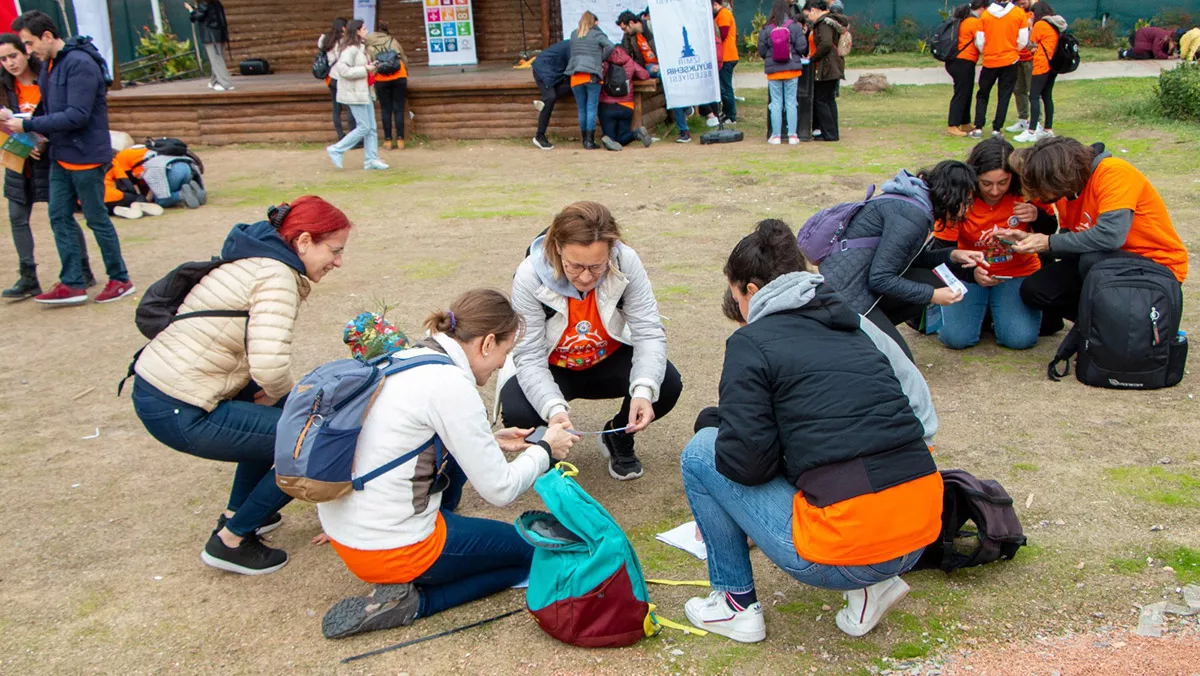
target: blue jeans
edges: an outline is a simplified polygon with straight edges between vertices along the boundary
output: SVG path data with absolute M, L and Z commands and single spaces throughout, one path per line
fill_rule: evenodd
M 681 132 L 685 132 L 689 130 L 685 108 L 668 109 L 672 115 L 678 131 Z M 662 79 L 661 71 L 656 71 L 651 74 L 652 76 L 660 80 Z
M 1021 299 L 1020 291 L 1024 278 L 1014 278 L 1000 283 L 990 288 L 971 283 L 966 284 L 969 293 L 959 302 L 941 308 L 942 322 L 938 335 L 942 344 L 951 349 L 964 349 L 974 346 L 979 342 L 982 323 L 986 312 L 990 307 L 997 344 L 1005 347 L 1022 350 L 1034 347 L 1038 339 L 1042 312 L 1028 307 Z
M 768 84 L 770 101 L 769 106 L 773 135 L 783 135 L 783 112 L 786 107 L 787 127 L 786 136 L 797 136 L 797 99 L 798 77 L 786 80 L 769 80 Z
M 922 553 L 922 548 L 898 558 L 877 564 L 857 566 L 835 566 L 805 561 L 796 551 L 792 534 L 793 499 L 797 490 L 781 476 L 760 486 L 746 486 L 732 481 L 719 473 L 715 466 L 715 446 L 717 428 L 710 427 L 699 430 L 683 451 L 681 463 L 685 492 L 707 548 L 709 579 L 714 590 L 743 594 L 755 588 L 747 537 L 775 564 L 798 581 L 815 587 L 838 590 L 861 589 L 906 572 L 914 566 Z
M 343 153 L 353 148 L 362 140 L 364 147 L 364 165 L 378 159 L 378 133 L 373 103 L 348 105 L 356 126 L 333 147 L 336 152 Z
M 166 196 L 155 196 L 155 202 L 162 207 L 169 207 L 181 202 L 180 189 L 193 179 L 192 170 L 189 162 L 177 161 L 167 165 L 166 171 L 170 194 Z
M 242 536 L 254 531 L 292 499 L 276 486 L 274 467 L 274 450 L 276 425 L 282 413 L 283 399 L 273 407 L 253 403 L 253 394 L 260 389 L 253 383 L 231 400 L 221 401 L 211 413 L 172 398 L 137 377 L 135 381 L 132 397 L 136 414 L 152 437 L 172 449 L 205 459 L 238 463 L 226 509 L 237 513 L 225 526 L 234 534 Z
M 580 129 L 584 131 L 594 131 L 596 127 L 597 116 L 601 87 L 600 83 L 589 83 L 573 87 L 572 92 L 576 100 Z
M 448 504 L 450 495 L 443 494 L 443 508 L 441 512 L 447 531 L 445 544 L 442 553 L 429 569 L 413 581 L 419 591 L 419 608 L 417 617 L 427 617 L 457 606 L 495 594 L 523 581 L 529 575 L 534 548 L 523 540 L 511 523 L 492 520 L 466 517 L 454 513 Z
M 123 282 L 129 281 L 129 276 L 122 257 L 118 235 L 109 215 L 104 199 L 104 177 L 106 170 L 103 166 L 88 170 L 68 170 L 53 162 L 51 167 L 49 181 L 49 219 L 62 266 L 59 277 L 61 284 L 78 289 L 86 286 L 82 269 L 82 254 L 79 225 L 74 216 L 76 200 L 81 204 L 87 225 L 91 229 L 100 249 L 108 279 Z

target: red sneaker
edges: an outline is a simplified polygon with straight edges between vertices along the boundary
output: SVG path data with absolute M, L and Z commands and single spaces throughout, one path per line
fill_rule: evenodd
M 122 282 L 110 279 L 101 293 L 96 296 L 95 302 L 100 303 L 107 303 L 133 294 L 136 290 L 131 281 L 126 281 Z
M 85 303 L 88 299 L 86 289 L 70 287 L 61 283 L 56 283 L 49 291 L 35 297 L 35 302 L 44 304 L 67 305 L 73 305 Z

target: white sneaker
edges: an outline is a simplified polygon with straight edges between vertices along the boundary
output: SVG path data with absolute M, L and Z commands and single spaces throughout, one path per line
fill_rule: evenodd
M 1028 120 L 1024 119 L 1018 119 L 1016 123 L 1006 128 L 1006 131 L 1010 133 L 1016 133 L 1028 130 L 1029 126 Z
M 1040 140 L 1044 138 L 1053 138 L 1055 135 L 1053 131 L 1049 129 L 1043 129 L 1039 127 L 1038 131 L 1036 133 L 1036 140 Z
M 366 170 L 389 170 L 391 166 L 377 159 L 365 163 L 364 168 Z
M 221 92 L 227 91 L 227 88 L 219 84 L 215 84 L 211 87 L 216 91 Z M 233 88 L 228 88 L 231 89 Z
M 798 135 L 789 135 L 788 140 L 788 145 L 798 145 L 800 142 Z
M 852 636 L 859 637 L 868 633 L 879 623 L 889 610 L 906 596 L 911 587 L 897 576 L 863 589 L 844 592 L 848 605 L 837 613 L 835 621 L 840 630 Z
M 1039 137 L 1035 131 L 1026 129 L 1026 130 L 1015 136 L 1014 135 L 1013 141 L 1019 143 L 1031 143 L 1037 141 Z
M 144 216 L 159 216 L 163 215 L 164 211 L 163 207 L 153 202 L 136 202 L 132 207 L 139 210 Z
M 718 118 L 714 115 L 709 115 L 706 120 L 706 126 L 711 128 L 712 127 L 718 127 L 720 123 Z
M 781 145 L 781 136 L 775 135 L 768 138 L 767 144 L 772 145 Z
M 142 217 L 142 212 L 134 207 L 117 206 L 113 210 L 113 214 L 122 218 L 129 219 L 137 219 Z
M 968 133 L 969 138 L 977 139 L 981 139 L 983 135 L 982 130 L 978 129 L 975 129 Z
M 208 88 L 213 89 L 215 86 L 215 84 L 211 82 L 210 82 L 207 84 Z
M 544 109 L 545 105 L 544 101 L 538 100 L 533 100 L 533 106 L 536 111 L 540 112 Z
M 690 623 L 698 628 L 727 637 L 742 643 L 753 643 L 763 641 L 766 636 L 765 623 L 761 603 L 757 602 L 740 612 L 735 611 L 727 602 L 725 592 L 713 591 L 706 597 L 694 597 L 685 603 L 685 613 Z

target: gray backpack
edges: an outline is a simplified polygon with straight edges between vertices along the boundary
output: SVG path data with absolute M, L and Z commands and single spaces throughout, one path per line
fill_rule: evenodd
M 1027 544 L 1011 498 L 1001 484 L 993 480 L 981 480 L 963 470 L 942 470 L 944 486 L 942 532 L 937 541 L 927 545 L 914 570 L 939 568 L 948 574 L 955 570 L 1013 558 L 1019 548 Z M 969 520 L 974 524 L 974 530 L 963 530 Z
M 275 451 L 276 483 L 283 492 L 299 500 L 316 503 L 334 500 L 354 490 L 362 490 L 366 483 L 408 462 L 427 450 L 434 449 L 436 454 L 434 468 L 441 468 L 448 455 L 443 442 L 435 435 L 419 447 L 379 467 L 358 475 L 353 465 L 358 437 L 371 406 L 388 376 L 421 366 L 454 363 L 448 356 L 437 354 L 401 358 L 402 352 L 381 356 L 365 362 L 354 359 L 342 359 L 322 365 L 303 378 L 289 394 L 276 430 Z

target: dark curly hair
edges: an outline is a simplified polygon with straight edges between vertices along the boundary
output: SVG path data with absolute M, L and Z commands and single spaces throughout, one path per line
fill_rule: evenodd
M 1002 170 L 1009 173 L 1012 177 L 1008 193 L 1014 195 L 1020 195 L 1022 191 L 1019 177 L 1013 169 L 1009 160 L 1015 149 L 1011 143 L 1002 137 L 993 137 L 982 141 L 974 146 L 967 159 L 967 164 L 971 166 L 978 177 L 995 170 Z
M 948 223 L 960 223 L 974 200 L 977 188 L 977 176 L 975 170 L 964 162 L 953 160 L 945 160 L 929 168 L 923 169 L 917 174 L 927 185 L 932 206 L 934 220 Z
M 766 219 L 758 223 L 754 231 L 740 240 L 728 257 L 724 270 L 727 280 L 745 293 L 749 284 L 754 283 L 759 289 L 782 275 L 807 270 L 807 261 L 797 245 L 796 236 L 785 222 L 775 219 Z

